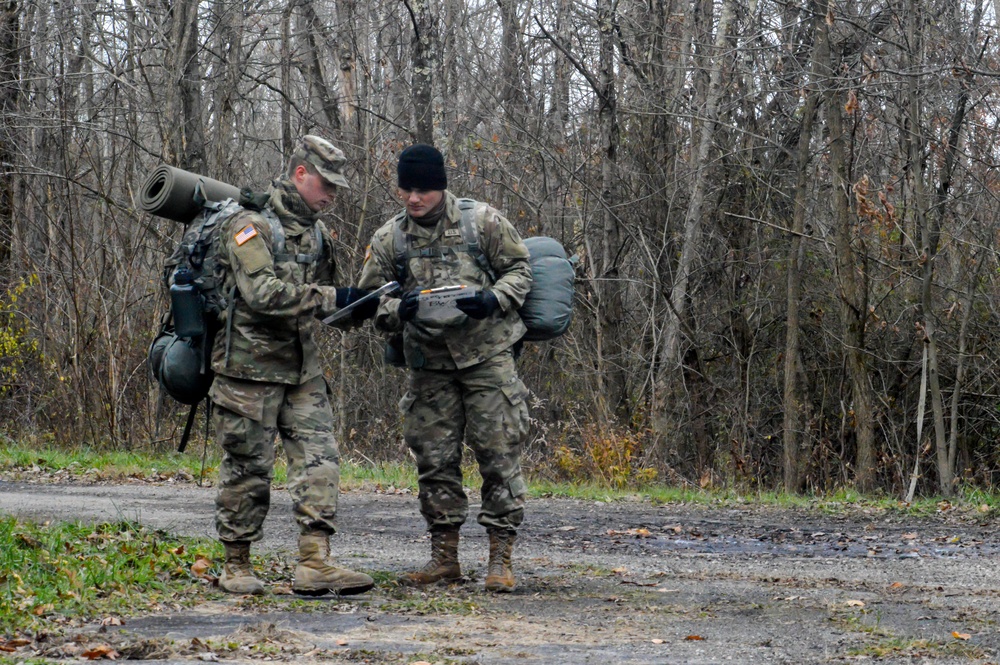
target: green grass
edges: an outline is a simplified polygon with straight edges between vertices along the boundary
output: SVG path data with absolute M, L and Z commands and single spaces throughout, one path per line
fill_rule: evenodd
M 988 655 L 982 648 L 955 640 L 948 641 L 925 639 L 895 638 L 888 638 L 866 645 L 848 650 L 848 655 L 855 657 L 859 656 L 878 659 L 904 657 L 909 659 L 922 658 L 935 659 L 945 657 L 982 658 Z
M 851 511 L 897 512 L 909 515 L 930 515 L 955 508 L 973 510 L 985 516 L 1000 512 L 1000 496 L 969 487 L 957 497 L 945 502 L 939 497 L 924 497 L 907 504 L 896 497 L 882 494 L 864 495 L 849 488 L 823 495 L 795 495 L 779 492 L 730 488 L 703 490 L 689 486 L 677 487 L 647 483 L 624 489 L 590 481 L 556 482 L 542 478 L 529 478 L 529 497 L 557 497 L 596 501 L 644 500 L 659 504 L 688 504 L 729 507 L 747 505 L 818 511 L 835 514 Z M 86 480 L 125 481 L 132 479 L 196 482 L 202 479 L 214 483 L 220 461 L 218 454 L 207 454 L 203 469 L 200 445 L 186 453 L 110 452 L 83 447 L 73 450 L 28 447 L 0 438 L 0 475 L 12 480 L 58 479 L 71 477 Z M 342 489 L 406 489 L 417 492 L 417 474 L 411 462 L 369 464 L 352 460 L 348 456 L 341 464 Z M 470 458 L 463 467 L 465 485 L 474 492 L 481 488 L 481 478 Z M 286 467 L 280 453 L 275 468 L 274 483 L 280 487 L 286 480 Z
M 59 631 L 85 621 L 108 617 L 117 617 L 161 609 L 165 606 L 187 606 L 203 599 L 207 584 L 190 571 L 199 557 L 217 560 L 221 559 L 221 546 L 212 540 L 180 538 L 125 522 L 88 525 L 65 523 L 48 526 L 22 522 L 10 517 L 0 517 L 0 634 L 5 635 Z

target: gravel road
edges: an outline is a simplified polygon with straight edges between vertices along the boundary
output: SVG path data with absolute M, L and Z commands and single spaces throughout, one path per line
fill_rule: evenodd
M 1000 543 L 995 516 L 969 508 L 946 510 L 933 517 L 915 518 L 889 512 L 852 510 L 837 514 L 744 505 L 723 507 L 550 499 L 531 499 L 514 559 L 521 585 L 515 594 L 496 596 L 482 590 L 487 545 L 484 529 L 473 523 L 464 525 L 460 558 L 468 583 L 425 591 L 401 589 L 387 582 L 366 595 L 349 599 L 329 598 L 304 604 L 290 595 L 260 606 L 238 598 L 213 599 L 192 610 L 129 619 L 115 636 L 120 654 L 165 662 L 286 660 L 296 662 L 537 664 L 855 663 L 1000 663 Z M 181 535 L 213 537 L 213 490 L 188 483 L 83 484 L 0 482 L 0 512 L 35 521 L 136 521 Z M 413 494 L 360 490 L 342 493 L 334 554 L 351 567 L 394 574 L 422 564 L 429 549 Z M 287 492 L 276 490 L 259 552 L 268 557 L 291 557 L 295 536 Z

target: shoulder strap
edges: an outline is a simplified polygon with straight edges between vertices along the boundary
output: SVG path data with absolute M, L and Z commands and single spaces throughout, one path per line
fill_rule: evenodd
M 475 210 L 477 202 L 471 199 L 458 199 L 458 206 L 461 212 L 461 231 L 468 253 L 473 256 L 481 270 L 490 276 L 491 282 L 496 282 L 496 275 L 486 255 L 480 248 L 478 228 L 475 222 Z
M 313 264 L 322 256 L 323 244 L 322 233 L 318 224 L 313 225 L 314 244 L 315 251 L 308 253 L 295 253 L 285 252 L 285 243 L 286 235 L 283 227 L 274 211 L 266 207 L 259 212 L 268 222 L 272 232 L 274 262 L 281 262 L 292 261 L 302 264 Z
M 395 270 L 398 283 L 402 285 L 406 281 L 408 269 L 408 256 L 407 258 L 408 244 L 405 235 L 402 230 L 402 224 L 405 219 L 406 215 L 405 211 L 396 215 L 391 222 L 393 226 L 393 247 L 395 254 Z
M 445 247 L 413 248 L 409 236 L 402 231 L 402 224 L 406 216 L 405 212 L 399 213 L 392 221 L 394 238 L 393 243 L 396 259 L 396 271 L 397 281 L 401 284 L 405 282 L 407 276 L 409 259 L 439 257 L 448 252 L 466 252 L 474 258 L 478 266 L 495 282 L 496 276 L 486 256 L 480 248 L 478 229 L 475 223 L 475 210 L 477 202 L 471 199 L 461 198 L 456 200 L 461 213 L 460 228 L 464 244 Z

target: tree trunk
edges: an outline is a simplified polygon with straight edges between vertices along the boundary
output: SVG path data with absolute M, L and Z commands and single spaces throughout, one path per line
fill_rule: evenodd
M 355 36 L 350 32 L 357 22 L 357 11 L 356 0 L 340 0 L 337 4 L 338 23 L 340 27 L 337 33 L 338 79 L 340 93 L 340 115 L 343 120 L 343 129 L 352 135 L 343 137 L 346 144 L 357 144 L 362 132 L 356 112 L 359 98 L 356 79 L 357 58 Z
M 682 365 L 685 375 L 696 381 L 704 381 L 704 376 L 697 367 L 685 366 L 685 358 L 698 357 L 685 347 L 694 344 L 696 340 L 688 339 L 682 344 L 685 329 L 691 331 L 694 314 L 689 311 L 690 283 L 695 264 L 701 251 L 702 221 L 707 184 L 711 174 L 710 157 L 718 126 L 719 110 L 723 85 L 723 62 L 726 57 L 730 26 L 735 17 L 735 4 L 730 0 L 725 0 L 720 11 L 719 21 L 712 51 L 709 58 L 708 88 L 706 93 L 697 147 L 691 163 L 693 178 L 690 197 L 684 219 L 684 231 L 681 250 L 671 291 L 667 294 L 668 308 L 663 336 L 662 359 L 655 387 L 654 409 L 663 409 L 672 374 L 678 365 Z M 699 436 L 696 427 L 694 443 L 699 468 L 710 462 L 704 456 L 711 443 Z M 698 404 L 689 401 L 689 418 L 696 423 L 702 416 Z M 662 414 L 653 412 L 654 428 L 665 430 Z M 691 394 L 701 394 L 701 388 L 692 387 Z
M 599 391 L 612 411 L 620 408 L 624 402 L 624 390 L 626 382 L 621 361 L 623 310 L 622 296 L 623 286 L 620 281 L 621 237 L 618 218 L 614 211 L 618 203 L 617 185 L 620 136 L 618 120 L 614 36 L 614 9 L 611 0 L 597 0 L 597 18 L 600 35 L 599 86 L 597 91 L 598 122 L 601 139 L 601 187 L 600 232 L 598 248 L 598 280 L 595 290 L 598 294 L 599 360 Z
M 829 158 L 832 181 L 833 218 L 839 298 L 843 317 L 845 362 L 850 389 L 853 419 L 856 442 L 855 481 L 860 490 L 869 491 L 874 488 L 876 466 L 873 400 L 869 380 L 865 344 L 865 327 L 868 311 L 867 292 L 864 280 L 865 267 L 855 254 L 853 246 L 853 229 L 856 216 L 851 208 L 849 195 L 851 187 L 848 175 L 848 159 L 843 118 L 846 82 L 839 74 L 840 64 L 827 49 L 830 56 L 826 62 L 819 62 L 825 79 L 824 98 L 825 117 L 829 136 Z M 825 20 L 820 22 L 821 39 L 829 39 L 830 25 Z M 832 1 L 828 0 L 822 15 L 832 17 L 834 9 Z
M 16 159 L 15 146 L 18 145 L 16 111 L 19 103 L 21 74 L 20 63 L 20 18 L 19 3 L 15 0 L 1 0 L 0 5 L 0 278 L 6 277 L 12 271 L 11 260 L 13 255 L 15 208 L 15 167 Z
M 795 162 L 797 171 L 793 203 L 792 232 L 787 262 L 788 268 L 786 287 L 786 332 L 784 365 L 783 418 L 784 488 L 792 494 L 803 490 L 803 467 L 809 455 L 803 415 L 806 401 L 800 379 L 802 373 L 800 341 L 800 311 L 802 247 L 807 211 L 810 176 L 810 147 L 819 94 L 818 90 L 812 89 L 808 94 L 803 110 Z M 817 67 L 815 61 L 829 59 L 829 45 L 825 34 L 817 34 L 811 84 L 817 85 Z
M 669 298 L 671 304 L 664 336 L 664 356 L 671 360 L 664 364 L 665 370 L 669 370 L 670 365 L 680 361 L 679 352 L 683 321 L 688 304 L 690 280 L 700 248 L 705 190 L 710 175 L 709 158 L 718 124 L 719 105 L 722 93 L 722 61 L 726 54 L 729 26 L 735 15 L 735 8 L 732 0 L 726 0 L 721 9 L 711 62 L 711 68 L 698 145 L 691 167 L 694 174 L 689 202 L 685 216 L 683 242 L 674 282 Z
M 940 490 L 944 496 L 954 496 L 956 478 L 955 467 L 957 436 L 947 437 L 944 419 L 944 400 L 940 386 L 937 338 L 932 289 L 935 273 L 934 269 L 941 231 L 947 212 L 952 177 L 957 162 L 959 145 L 969 98 L 968 89 L 964 79 L 954 110 L 947 137 L 933 214 L 924 212 L 921 221 L 921 239 L 923 259 L 921 299 L 925 340 L 928 346 L 929 385 L 933 412 Z M 916 77 L 910 77 L 911 142 L 916 144 L 913 149 L 922 157 L 923 151 L 919 121 L 920 82 Z M 911 0 L 907 26 L 915 50 L 919 53 L 921 41 L 919 37 L 919 21 L 922 14 L 918 0 Z M 914 166 L 914 179 L 918 184 L 924 180 L 916 162 Z M 957 403 L 954 396 L 959 394 L 962 388 L 957 376 L 953 389 L 953 403 Z M 973 27 L 978 32 L 978 13 Z M 960 355 L 957 371 L 962 367 Z M 924 208 L 918 205 L 918 211 L 923 212 Z
M 297 4 L 296 0 L 290 0 L 281 14 L 281 42 L 280 61 L 279 65 L 281 86 L 284 93 L 281 97 L 280 106 L 280 119 L 282 147 L 282 154 L 287 155 L 291 153 L 295 139 L 292 129 L 292 111 L 291 102 L 288 96 L 291 89 L 292 48 L 291 41 L 291 26 L 293 9 Z
M 168 129 L 168 140 L 165 152 L 167 160 L 180 168 L 202 174 L 207 171 L 201 100 L 202 96 L 201 71 L 199 56 L 198 1 L 194 0 L 175 0 L 171 10 L 169 70 L 171 78 L 167 106 L 166 125 Z
M 406 5 L 410 7 L 414 30 L 412 42 L 412 94 L 414 117 L 413 135 L 416 141 L 421 143 L 434 144 L 433 74 L 437 57 L 436 18 L 431 10 L 429 0 L 416 0 Z
M 307 76 L 316 92 L 327 130 L 335 134 L 339 134 L 342 124 L 335 92 L 328 83 L 324 66 L 331 58 L 336 60 L 336 51 L 330 44 L 325 33 L 325 26 L 318 16 L 312 0 L 298 0 L 303 9 L 308 45 L 308 51 L 303 73 Z

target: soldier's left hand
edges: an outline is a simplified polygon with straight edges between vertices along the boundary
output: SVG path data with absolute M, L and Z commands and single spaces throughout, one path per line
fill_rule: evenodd
M 498 299 L 492 291 L 488 290 L 478 290 L 473 296 L 459 299 L 455 301 L 455 306 L 461 311 L 471 318 L 479 320 L 484 319 L 491 315 L 499 306 Z
M 353 320 L 357 321 L 361 321 L 369 319 L 375 316 L 377 312 L 381 299 L 373 298 L 359 305 L 353 310 L 351 315 Z M 363 295 L 367 295 L 368 292 L 359 289 Z

